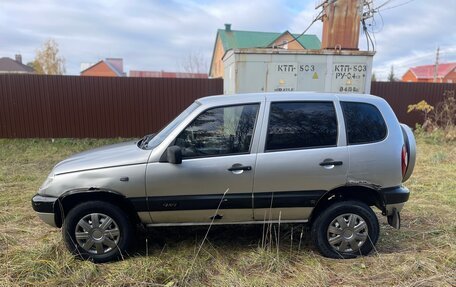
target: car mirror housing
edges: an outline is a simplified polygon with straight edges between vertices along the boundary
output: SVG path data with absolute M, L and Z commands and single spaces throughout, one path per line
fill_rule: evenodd
M 169 163 L 176 164 L 181 164 L 182 162 L 182 152 L 180 147 L 175 145 L 167 148 L 166 152 L 167 156 L 167 160 Z

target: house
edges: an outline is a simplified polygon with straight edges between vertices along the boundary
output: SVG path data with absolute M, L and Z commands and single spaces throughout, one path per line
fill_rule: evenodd
M 407 82 L 434 82 L 435 65 L 426 65 L 420 66 L 410 68 L 402 77 L 402 81 Z M 456 83 L 456 62 L 451 63 L 447 63 L 439 64 L 437 69 L 436 82 L 439 83 Z
M 228 50 L 243 48 L 275 48 L 295 50 L 320 49 L 321 43 L 316 35 L 307 35 L 291 34 L 288 30 L 282 33 L 272 32 L 240 31 L 231 29 L 231 24 L 225 24 L 225 29 L 219 29 L 216 36 L 210 68 L 209 75 L 212 78 L 222 78 L 224 73 L 223 60 L 222 62 L 223 57 Z
M 81 64 L 82 71 L 80 73 L 81 76 L 91 76 L 114 77 L 123 77 L 127 75 L 123 70 L 123 58 L 106 58 L 105 60 L 101 60 L 93 65 Z
M 22 57 L 19 53 L 15 55 L 15 60 L 11 59 L 12 58 L 4 57 L 0 58 L 0 74 L 10 73 L 23 74 L 31 74 L 35 73 L 35 70 L 31 67 L 23 64 L 22 61 Z
M 159 78 L 191 78 L 206 79 L 208 78 L 208 74 L 202 73 L 194 73 L 176 72 L 154 71 L 140 71 L 130 70 L 129 73 L 129 77 L 138 77 Z

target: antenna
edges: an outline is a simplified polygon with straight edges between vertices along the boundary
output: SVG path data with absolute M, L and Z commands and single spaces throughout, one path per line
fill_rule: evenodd
M 440 48 L 438 47 L 436 51 L 436 58 L 434 68 L 434 74 L 433 81 L 434 83 L 437 82 L 438 73 L 439 59 Z

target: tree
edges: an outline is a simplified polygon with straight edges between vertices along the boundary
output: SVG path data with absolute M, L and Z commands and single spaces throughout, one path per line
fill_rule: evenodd
M 375 72 L 373 72 L 371 77 L 371 81 L 374 82 L 376 82 L 377 81 Z
M 390 73 L 389 73 L 387 78 L 389 82 L 397 82 L 398 80 L 395 75 L 394 71 L 394 67 L 392 64 L 390 71 Z
M 207 59 L 203 54 L 201 51 L 192 51 L 181 61 L 180 65 L 183 71 L 189 73 L 208 73 L 208 63 Z
M 35 61 L 30 62 L 29 61 L 26 65 L 34 69 L 35 73 L 40 74 L 44 74 L 44 73 L 41 66 L 34 60 Z
M 28 65 L 34 68 L 36 73 L 38 74 L 59 75 L 63 75 L 65 72 L 65 60 L 59 53 L 58 43 L 52 39 L 47 39 L 43 44 L 41 48 L 36 51 L 36 55 L 34 61 Z

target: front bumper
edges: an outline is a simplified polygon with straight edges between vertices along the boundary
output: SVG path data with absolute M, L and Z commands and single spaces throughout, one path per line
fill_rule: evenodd
M 32 206 L 33 208 L 37 213 L 40 219 L 42 220 L 46 223 L 54 227 L 58 227 L 57 226 L 55 219 L 54 205 L 58 198 L 54 197 L 50 197 L 42 196 L 38 194 L 36 194 L 32 199 Z

